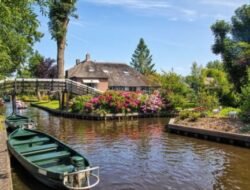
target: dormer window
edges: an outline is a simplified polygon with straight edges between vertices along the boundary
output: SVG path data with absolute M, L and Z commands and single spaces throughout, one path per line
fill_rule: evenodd
M 89 72 L 94 72 L 96 70 L 94 68 L 90 67 L 89 70 Z

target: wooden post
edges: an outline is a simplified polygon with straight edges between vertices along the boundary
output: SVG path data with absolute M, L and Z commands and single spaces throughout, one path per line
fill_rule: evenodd
M 67 113 L 69 109 L 69 99 L 70 95 L 68 91 L 66 94 L 66 109 Z
M 64 92 L 62 92 L 62 104 L 61 107 L 63 111 L 65 107 L 65 97 L 66 93 Z
M 14 90 L 11 97 L 12 97 L 12 114 L 16 114 L 16 89 L 17 91 L 16 87 L 17 88 L 16 84 L 16 80 L 15 79 L 14 86 Z

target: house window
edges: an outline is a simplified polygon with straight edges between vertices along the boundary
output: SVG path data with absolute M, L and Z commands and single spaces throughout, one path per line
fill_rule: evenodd
M 124 91 L 125 89 L 125 87 L 121 86 L 113 86 L 111 87 L 108 88 L 112 90 Z
M 97 85 L 100 81 L 97 79 L 84 79 L 82 80 L 83 84 L 84 84 L 90 87 L 95 88 L 97 87 Z
M 95 83 L 83 83 L 86 85 L 93 88 L 97 88 L 97 84 Z
M 136 91 L 136 87 L 129 87 L 129 91 Z

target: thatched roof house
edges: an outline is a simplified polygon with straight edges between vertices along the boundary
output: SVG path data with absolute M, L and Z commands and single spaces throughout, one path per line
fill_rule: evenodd
M 76 61 L 76 65 L 72 68 L 68 70 L 68 78 L 88 85 L 96 88 L 100 90 L 105 91 L 108 89 L 117 90 L 122 90 L 131 91 L 144 90 L 148 91 L 148 90 L 157 86 L 148 81 L 146 77 L 135 70 L 131 67 L 123 63 L 96 62 L 91 60 L 88 53 L 85 60 L 81 62 L 78 58 Z

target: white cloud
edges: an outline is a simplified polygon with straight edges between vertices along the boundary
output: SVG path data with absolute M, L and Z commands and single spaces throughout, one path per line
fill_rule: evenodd
M 160 0 L 84 0 L 91 3 L 107 5 L 121 6 L 130 7 L 128 8 L 144 9 L 161 8 L 167 8 L 171 6 L 166 1 Z
M 246 1 L 242 0 L 201 0 L 201 2 L 199 3 L 209 5 L 219 6 L 230 7 L 235 8 L 241 5 L 242 4 L 246 3 Z
M 236 8 L 247 2 L 247 0 L 177 0 L 179 1 L 173 0 L 81 0 L 83 1 L 94 4 L 105 6 L 112 6 L 121 7 L 127 9 L 135 10 L 137 14 L 138 13 L 143 13 L 144 15 L 159 16 L 163 16 L 167 18 L 171 21 L 175 21 L 179 20 L 192 22 L 198 19 L 215 18 L 225 18 L 229 17 L 235 8 Z M 227 12 L 224 11 L 227 10 Z

